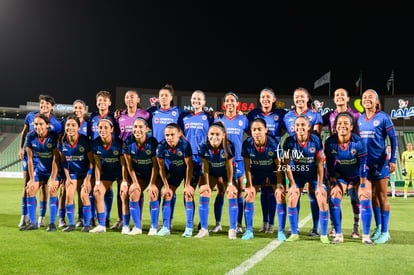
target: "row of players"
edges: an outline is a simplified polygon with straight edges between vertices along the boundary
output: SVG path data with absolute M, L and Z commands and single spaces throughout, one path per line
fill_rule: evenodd
M 349 97 L 345 89 L 336 89 L 334 99 L 337 108 L 323 117 L 313 109 L 311 96 L 305 88 L 297 88 L 294 92 L 294 108 L 289 111 L 275 108 L 276 97 L 272 89 L 263 89 L 260 94 L 261 108 L 254 109 L 247 116 L 237 113 L 238 97 L 232 92 L 224 96 L 225 113 L 212 116 L 204 111 L 205 97 L 203 91 L 195 91 L 190 99 L 194 112 L 186 113 L 173 104 L 173 87 L 168 85 L 159 90 L 159 106 L 144 111 L 139 106 L 139 94 L 129 90 L 124 97 L 127 109 L 116 115 L 108 110 L 111 102 L 109 92 L 99 92 L 96 97 L 98 110 L 88 121 L 83 118 L 85 105 L 80 99 L 74 102 L 74 115 L 67 118 L 64 123 L 65 133 L 58 143 L 52 132 L 58 133 L 62 124 L 49 114 L 54 102 L 48 97 L 40 100 L 41 112 L 28 114 L 22 134 L 21 157 L 27 160 L 24 195 L 22 201 L 22 230 L 36 229 L 36 193 L 51 178 L 49 185 L 51 218 L 48 230 L 55 230 L 57 209 L 58 167 L 63 167 L 65 176 L 66 210 L 70 224 L 64 231 L 75 230 L 73 197 L 77 189 L 81 191 L 84 226 L 83 231 L 88 231 L 95 204 L 99 225 L 89 232 L 105 232 L 112 199 L 111 184 L 117 179 L 119 186 L 122 215 L 117 226 L 121 225 L 123 234 L 142 234 L 141 221 L 143 200 L 142 191 L 148 187 L 151 215 L 150 235 L 168 235 L 175 202 L 175 190 L 183 180 L 187 221 L 184 237 L 192 237 L 195 187 L 199 185 L 200 199 L 199 209 L 201 228 L 196 237 L 208 236 L 207 220 L 211 191 L 216 187 L 218 191 L 214 206 L 216 225 L 211 231 L 220 232 L 224 193 L 228 196 L 230 221 L 229 238 L 233 239 L 241 228 L 243 211 L 245 215 L 246 229 L 242 239 L 253 239 L 252 221 L 255 195 L 260 187 L 263 217 L 262 231 L 273 232 L 275 211 L 278 217 L 278 240 L 286 241 L 284 229 L 287 213 L 291 226 L 291 235 L 287 240 L 292 241 L 299 239 L 297 228 L 300 192 L 307 182 L 314 225 L 311 234 L 317 235 L 320 220 L 320 238 L 323 243 L 330 243 L 327 234 L 329 206 L 335 234 L 334 244 L 343 242 L 340 202 L 345 191 L 350 194 L 355 216 L 355 225 L 359 225 L 360 208 L 363 222 L 363 244 L 386 243 L 391 238 L 388 231 L 389 207 L 386 195 L 388 173 L 395 170 L 397 140 L 392 122 L 387 114 L 381 111 L 378 94 L 373 90 L 364 91 L 361 102 L 366 111 L 362 116 L 348 107 Z M 329 125 L 332 135 L 323 146 L 319 136 L 323 124 Z M 163 227 L 157 232 L 160 193 L 163 198 Z M 393 150 L 389 159 L 385 152 L 385 140 L 388 135 Z M 44 217 L 46 206 L 45 195 L 41 196 L 40 217 Z M 376 223 L 376 228 L 370 239 L 370 226 L 373 211 Z M 326 153 L 327 177 L 328 186 L 324 184 L 324 163 Z M 287 206 L 284 176 L 288 179 L 289 185 Z M 288 137 L 281 148 L 281 138 L 286 131 Z M 354 236 L 359 238 L 359 227 L 354 225 Z M 131 232 L 129 225 L 130 217 L 135 221 Z M 247 181 L 243 194 L 243 178 L 245 174 Z M 23 154 L 24 143 L 27 149 L 27 159 Z M 48 159 L 47 165 L 42 165 L 42 159 Z M 371 208 L 371 191 L 374 195 Z M 244 139 L 245 132 L 251 136 Z M 152 136 L 147 135 L 151 128 Z

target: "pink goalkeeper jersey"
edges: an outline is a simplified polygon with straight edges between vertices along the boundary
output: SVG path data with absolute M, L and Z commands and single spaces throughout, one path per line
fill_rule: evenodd
M 133 125 L 136 118 L 140 117 L 145 119 L 148 123 L 149 114 L 148 112 L 142 109 L 138 108 L 134 115 L 132 117 L 128 116 L 127 110 L 122 111 L 120 116 L 117 121 L 119 125 L 120 130 L 120 134 L 119 136 L 124 142 L 132 133 Z

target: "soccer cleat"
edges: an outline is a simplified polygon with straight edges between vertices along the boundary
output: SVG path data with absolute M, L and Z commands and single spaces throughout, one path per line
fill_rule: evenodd
M 258 232 L 266 232 L 268 228 L 269 224 L 266 222 L 264 222 L 261 226 Z
M 246 231 L 241 238 L 243 240 L 250 240 L 254 238 L 254 235 L 252 231 L 248 230 L 246 230 Z
M 76 228 L 83 227 L 84 226 L 83 219 L 79 219 L 77 223 L 76 224 Z
M 373 246 L 376 244 L 370 239 L 369 235 L 363 235 L 362 240 L 362 244 L 366 245 L 367 246 Z
M 106 227 L 101 225 L 96 226 L 94 229 L 93 229 L 88 232 L 92 233 L 105 233 L 106 231 Z
M 56 225 L 53 223 L 49 223 L 48 228 L 45 230 L 48 232 L 55 232 L 56 230 Z
M 111 227 L 109 228 L 112 230 L 119 230 L 123 228 L 123 222 L 120 220 L 119 220 Z
M 373 242 L 376 244 L 383 244 L 389 241 L 390 240 L 391 240 L 390 234 L 387 232 L 382 232 L 378 238 Z
M 66 225 L 66 223 L 64 219 L 59 219 L 59 222 L 58 227 L 61 228 L 65 227 Z
M 39 228 L 36 226 L 37 225 L 30 222 L 28 222 L 25 226 L 20 228 L 20 231 L 22 231 L 35 230 Z
M 141 235 L 142 233 L 142 229 L 136 227 L 132 227 L 134 228 L 127 234 L 130 235 Z
M 43 216 L 39 216 L 38 221 L 38 227 L 44 227 L 45 225 L 45 221 L 44 223 L 45 217 Z
M 237 234 L 236 229 L 229 229 L 228 234 L 228 238 L 231 239 L 237 239 Z
M 241 225 L 239 224 L 237 224 L 236 227 L 236 234 L 243 234 L 243 230 Z
M 81 232 L 88 233 L 90 230 L 90 226 L 84 226 L 81 231 Z
M 123 225 L 121 234 L 126 235 L 130 233 L 130 227 L 128 226 L 124 226 Z
M 274 233 L 274 225 L 269 224 L 269 225 L 266 231 L 265 232 L 265 233 L 272 234 Z
M 18 226 L 20 228 L 24 227 L 27 223 L 26 220 L 26 216 L 28 215 L 22 215 L 19 223 Z
M 277 239 L 280 241 L 286 241 L 286 237 L 284 232 L 283 231 L 279 231 L 277 235 Z
M 289 242 L 298 241 L 299 239 L 299 235 L 297 234 L 291 234 L 289 238 L 285 240 L 287 241 L 285 242 Z
M 381 226 L 377 227 L 376 227 L 373 234 L 370 236 L 370 239 L 374 241 L 378 238 L 379 238 L 379 237 L 381 233 Z
M 170 235 L 170 230 L 167 228 L 163 226 L 158 232 L 157 234 L 156 232 L 156 236 L 165 236 Z
M 62 232 L 71 232 L 76 230 L 76 226 L 74 225 L 69 225 L 69 226 L 62 230 Z
M 217 233 L 222 231 L 222 227 L 220 223 L 217 223 L 216 226 L 215 226 L 209 231 L 212 233 Z
M 336 234 L 335 238 L 331 241 L 332 244 L 336 244 L 343 243 L 344 241 L 343 235 L 342 233 L 340 234 Z
M 317 231 L 313 230 L 311 230 L 309 234 L 309 236 L 314 237 L 319 237 L 319 233 Z
M 336 233 L 335 229 L 333 226 L 329 234 L 330 237 L 335 237 Z
M 188 237 L 186 238 L 192 237 L 193 229 L 191 228 L 186 228 L 183 234 L 182 233 L 182 237 Z
M 157 233 L 157 228 L 150 228 L 148 234 L 150 236 L 155 236 Z
M 351 235 L 351 237 L 355 239 L 359 239 L 360 237 L 360 236 L 359 232 L 357 232 L 353 231 Z
M 324 244 L 330 244 L 330 243 L 329 239 L 327 235 L 321 235 L 320 237 L 320 241 Z
M 195 237 L 196 238 L 201 238 L 208 237 L 209 235 L 209 231 L 207 229 L 201 228 Z

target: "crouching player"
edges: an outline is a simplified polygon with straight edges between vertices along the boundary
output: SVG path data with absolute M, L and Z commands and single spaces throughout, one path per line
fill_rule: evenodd
M 299 240 L 298 227 L 298 211 L 297 207 L 301 192 L 305 184 L 308 183 L 309 195 L 310 199 L 316 197 L 319 208 L 319 216 L 321 231 L 320 241 L 325 244 L 330 244 L 327 234 L 328 224 L 328 211 L 326 187 L 323 183 L 323 179 L 324 167 L 323 169 L 324 156 L 323 147 L 320 138 L 316 134 L 310 133 L 310 127 L 309 118 L 304 115 L 298 115 L 295 120 L 294 124 L 295 130 L 295 135 L 288 137 L 284 145 L 284 161 L 286 172 L 290 185 L 288 192 L 288 215 L 291 227 L 291 235 L 286 241 L 295 241 Z M 314 227 L 318 223 L 314 221 Z
M 353 185 L 353 187 L 357 189 L 362 208 L 361 216 L 363 224 L 363 232 L 362 243 L 368 245 L 374 244 L 370 237 L 370 229 L 372 216 L 371 195 L 371 183 L 366 179 L 367 175 L 366 165 L 367 153 L 366 145 L 358 135 L 352 132 L 354 128 L 353 119 L 350 113 L 344 112 L 337 115 L 334 126 L 337 132 L 326 140 L 325 147 L 326 162 L 328 177 L 331 185 L 330 200 L 332 206 L 331 213 L 334 223 L 336 235 L 332 243 L 336 244 L 344 242 L 341 223 L 342 219 L 341 208 L 340 204 L 344 193 L 346 193 L 349 185 Z
M 278 142 L 267 134 L 266 122 L 261 118 L 256 118 L 251 123 L 250 128 L 252 136 L 245 140 L 242 147 L 242 155 L 244 159 L 244 163 L 247 182 L 245 192 L 245 210 L 246 232 L 242 235 L 242 240 L 248 240 L 253 238 L 253 230 L 252 226 L 254 210 L 254 202 L 256 194 L 259 188 L 268 181 L 271 185 L 275 193 L 278 205 L 286 205 L 285 196 L 285 189 L 282 183 L 282 174 L 279 168 L 278 149 Z M 284 229 L 286 218 L 286 212 L 282 211 L 278 211 L 279 218 L 278 239 L 282 241 L 286 240 Z
M 126 138 L 123 149 L 123 153 L 128 171 L 132 182 L 130 186 L 122 185 L 121 190 L 121 197 L 123 204 L 123 212 L 128 214 L 124 215 L 122 234 L 135 235 L 142 234 L 142 216 L 143 204 L 140 204 L 142 195 L 142 191 L 146 189 L 149 184 L 158 190 L 157 186 L 160 187 L 162 183 L 158 175 L 158 164 L 156 158 L 156 149 L 158 144 L 155 138 L 147 135 L 149 129 L 145 119 L 139 117 L 134 120 L 132 131 L 133 134 Z M 130 231 L 129 222 L 131 216 L 134 223 L 133 231 Z M 157 226 L 150 228 L 151 234 L 156 234 Z M 150 201 L 157 201 L 158 196 L 151 196 Z

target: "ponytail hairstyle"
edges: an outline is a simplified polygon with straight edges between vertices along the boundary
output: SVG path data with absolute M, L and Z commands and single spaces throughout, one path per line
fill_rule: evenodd
M 81 124 L 79 119 L 76 115 L 72 114 L 71 114 L 67 116 L 65 120 L 64 129 L 64 133 L 61 138 L 60 141 L 63 144 L 66 139 L 67 135 L 65 129 L 66 124 L 68 120 L 73 119 L 77 124 L 79 128 Z
M 46 123 L 47 124 L 49 124 L 49 118 L 45 115 L 39 112 L 40 113 L 35 113 L 37 114 L 33 117 L 35 118 L 39 118 L 43 119 Z
M 232 152 L 227 135 L 226 129 L 222 121 L 217 121 L 212 124 L 211 124 L 209 128 L 214 127 L 220 128 L 223 132 L 224 135 L 221 146 L 223 148 L 224 154 L 226 159 L 228 159 L 228 153 L 226 152 Z M 210 146 L 210 144 L 207 136 L 207 142 Z
M 177 129 L 177 130 L 179 134 L 180 138 L 183 137 L 183 133 L 182 133 L 181 129 L 177 123 L 169 123 L 169 125 L 168 123 L 164 129 L 164 133 L 165 133 L 165 129 L 169 128 L 172 129 Z
M 307 94 L 308 98 L 307 107 L 311 109 L 315 110 L 315 106 L 311 95 L 309 91 L 306 88 L 302 87 L 297 87 L 294 91 L 294 92 L 299 91 L 303 91 Z
M 353 127 L 352 132 L 358 134 L 358 129 L 357 124 L 354 118 L 351 113 L 347 112 L 341 112 L 335 117 L 334 124 L 334 130 L 336 133 L 337 120 L 338 122 L 339 117 L 343 116 L 348 118 L 350 120 L 351 124 Z
M 160 90 L 168 90 L 170 93 L 172 97 L 172 99 L 170 103 L 170 107 L 173 106 L 174 106 L 174 89 L 172 85 L 171 84 L 167 84 L 163 86 Z
M 373 89 L 367 89 L 363 94 L 367 92 L 371 92 L 375 94 L 377 102 L 375 105 L 375 109 L 377 110 L 381 110 L 381 105 L 378 93 Z
M 136 94 L 138 99 L 141 99 L 140 93 L 138 91 L 134 90 L 127 90 L 125 94 L 130 93 L 128 92 L 134 93 Z M 137 108 L 140 109 L 141 109 L 141 106 L 139 102 L 137 104 Z
M 260 93 L 259 98 L 263 92 L 270 92 L 273 96 L 275 99 L 275 100 L 272 104 L 272 110 L 276 109 L 277 102 L 277 98 L 273 89 L 268 87 L 266 87 L 260 91 Z M 261 105 L 260 102 L 259 104 Z

